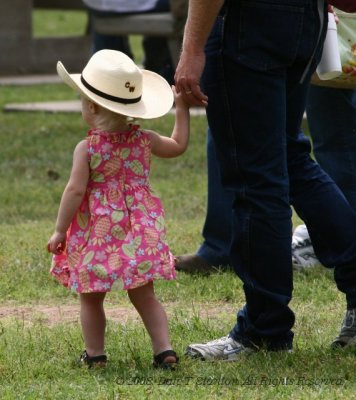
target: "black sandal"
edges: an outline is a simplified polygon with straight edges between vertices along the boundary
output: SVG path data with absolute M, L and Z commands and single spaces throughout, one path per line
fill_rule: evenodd
M 156 368 L 159 368 L 167 370 L 175 370 L 176 367 L 179 361 L 179 359 L 175 351 L 171 350 L 166 350 L 154 356 L 153 366 Z M 175 358 L 175 362 L 168 362 L 164 361 L 169 357 L 173 357 Z
M 97 367 L 106 367 L 107 357 L 106 355 L 93 356 L 89 356 L 86 350 L 84 350 L 79 359 L 79 364 L 88 366 L 88 368 Z

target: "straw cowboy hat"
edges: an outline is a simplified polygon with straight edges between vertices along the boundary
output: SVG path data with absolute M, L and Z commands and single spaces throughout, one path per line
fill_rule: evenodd
M 171 108 L 173 104 L 173 93 L 167 81 L 159 75 L 153 72 L 147 70 L 139 69 L 135 64 L 128 56 L 121 52 L 113 50 L 102 50 L 95 53 L 90 59 L 81 74 L 69 74 L 61 62 L 57 62 L 57 71 L 62 80 L 68 85 L 88 98 L 99 105 L 113 112 L 136 118 L 150 119 L 159 117 L 167 113 Z

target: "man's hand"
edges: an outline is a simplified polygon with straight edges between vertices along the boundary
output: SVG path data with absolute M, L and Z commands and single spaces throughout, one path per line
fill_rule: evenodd
M 187 51 L 183 50 L 175 74 L 176 89 L 179 94 L 181 92 L 184 99 L 188 104 L 195 106 L 202 106 L 206 107 L 208 103 L 208 97 L 201 91 L 200 84 L 200 80 L 205 64 L 205 57 L 204 50 L 198 53 L 190 54 Z

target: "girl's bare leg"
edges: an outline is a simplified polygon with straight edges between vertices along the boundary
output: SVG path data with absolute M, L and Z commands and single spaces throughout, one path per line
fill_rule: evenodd
M 140 315 L 152 341 L 153 352 L 156 355 L 166 350 L 171 350 L 172 348 L 169 338 L 167 317 L 165 311 L 155 295 L 154 291 L 153 282 L 149 282 L 149 283 L 139 288 L 128 290 L 128 295 L 132 303 Z M 174 356 L 170 356 L 164 361 L 169 362 L 175 362 Z
M 90 357 L 96 356 L 104 354 L 104 341 L 106 322 L 105 312 L 103 305 L 106 293 L 96 293 L 80 293 L 80 303 L 81 305 L 80 316 L 86 351 Z

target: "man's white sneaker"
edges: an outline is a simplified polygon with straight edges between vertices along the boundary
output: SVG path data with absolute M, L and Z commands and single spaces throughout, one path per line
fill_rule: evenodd
M 252 352 L 253 349 L 245 346 L 239 342 L 234 340 L 231 336 L 226 336 L 221 338 L 208 342 L 204 344 L 192 344 L 187 347 L 185 354 L 193 358 L 199 358 L 203 360 L 213 361 L 214 360 L 235 361 L 239 358 L 239 354 L 242 353 Z
M 292 237 L 292 263 L 295 268 L 303 268 L 316 266 L 320 263 L 315 254 L 309 235 L 308 231 L 305 225 L 298 225 L 295 230 Z

